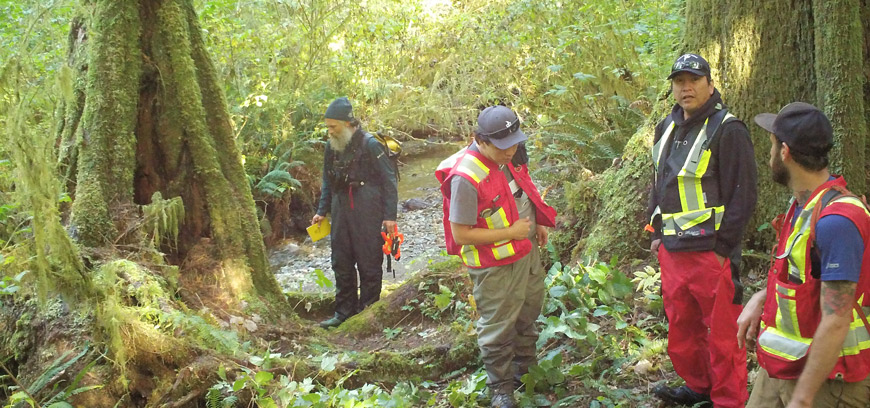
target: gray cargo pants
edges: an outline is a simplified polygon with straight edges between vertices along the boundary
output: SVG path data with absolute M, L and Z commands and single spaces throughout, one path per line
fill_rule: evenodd
M 545 277 L 538 247 L 533 241 L 532 252 L 512 264 L 494 267 L 475 269 L 469 268 L 469 273 L 474 285 L 473 294 L 475 298 L 480 318 L 477 322 L 478 343 L 488 378 L 487 383 L 492 392 L 513 392 L 513 378 L 518 378 L 528 371 L 528 367 L 536 362 L 536 350 L 535 346 L 539 332 L 535 322 L 541 312 L 545 289 Z

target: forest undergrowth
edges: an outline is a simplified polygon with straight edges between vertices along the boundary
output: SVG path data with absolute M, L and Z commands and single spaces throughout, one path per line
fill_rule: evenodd
M 517 394 L 524 406 L 649 406 L 650 384 L 674 379 L 664 351 L 664 323 L 656 265 L 602 251 L 597 257 L 581 256 L 604 170 L 617 166 L 626 142 L 645 122 L 662 95 L 663 77 L 679 39 L 683 1 L 582 2 L 578 1 L 372 1 L 199 0 L 194 2 L 216 70 L 223 84 L 234 134 L 266 244 L 299 232 L 311 215 L 319 186 L 324 135 L 321 112 L 334 96 L 350 95 L 368 130 L 389 133 L 404 141 L 433 142 L 466 137 L 480 107 L 503 102 L 519 112 L 529 133 L 534 175 L 562 216 L 548 251 L 547 296 L 539 323 L 539 363 L 523 379 L 525 389 Z M 389 288 L 381 301 L 332 332 L 316 328 L 313 320 L 332 309 L 328 298 L 287 293 L 287 302 L 227 296 L 219 270 L 216 244 L 205 239 L 180 260 L 174 256 L 180 227 L 189 216 L 181 198 L 154 194 L 147 205 L 124 206 L 118 237 L 106 237 L 112 244 L 98 250 L 81 246 L 69 218 L 73 201 L 58 135 L 68 119 L 61 106 L 75 106 L 79 88 L 67 47 L 79 41 L 76 19 L 92 12 L 97 1 L 0 2 L 0 46 L 9 53 L 0 63 L 0 280 L 0 399 L 5 407 L 158 407 L 312 406 L 337 407 L 479 406 L 488 402 L 474 334 L 475 308 L 470 282 L 458 262 L 433 263 L 401 286 Z

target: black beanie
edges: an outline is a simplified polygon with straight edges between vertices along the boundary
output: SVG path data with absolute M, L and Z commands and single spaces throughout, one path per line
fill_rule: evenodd
M 328 107 L 325 114 L 325 118 L 346 121 L 350 121 L 354 119 L 352 110 L 352 106 L 347 97 L 341 97 L 334 100 Z

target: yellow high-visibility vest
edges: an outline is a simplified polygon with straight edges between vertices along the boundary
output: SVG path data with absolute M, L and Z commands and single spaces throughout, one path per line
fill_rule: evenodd
M 663 213 L 660 206 L 656 207 L 651 217 L 651 225 L 658 214 L 662 216 L 662 234 L 666 236 L 674 236 L 681 237 L 685 234 L 695 234 L 700 233 L 692 228 L 712 218 L 714 219 L 714 230 L 718 230 L 725 211 L 725 205 L 708 207 L 705 193 L 702 187 L 702 178 L 707 171 L 710 162 L 711 154 L 709 143 L 715 135 L 714 133 L 726 122 L 737 119 L 725 110 L 723 115 L 714 114 L 706 119 L 697 136 L 677 176 L 677 183 L 681 207 L 681 211 L 670 213 Z M 675 127 L 674 121 L 668 116 L 668 123 L 662 136 L 655 144 L 652 149 L 652 155 L 656 173 L 658 173 L 664 150 L 672 144 L 671 135 Z M 716 123 L 715 130 L 708 133 L 708 125 L 711 119 L 716 120 L 716 116 L 722 116 L 721 122 Z

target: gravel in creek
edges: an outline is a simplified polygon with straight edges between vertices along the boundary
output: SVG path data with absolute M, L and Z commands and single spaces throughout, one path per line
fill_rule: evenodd
M 448 259 L 443 253 L 445 247 L 442 223 L 441 195 L 436 187 L 419 188 L 419 197 L 399 201 L 398 221 L 399 231 L 404 234 L 405 240 L 401 247 L 401 261 L 391 261 L 396 277 L 386 271 L 387 264 L 385 259 L 384 266 L 384 276 L 385 284 L 404 281 L 413 274 L 422 269 L 430 262 L 438 262 Z M 314 243 L 306 236 L 303 242 L 295 242 L 291 239 L 272 249 L 269 254 L 270 263 L 279 283 L 285 291 L 297 291 L 334 293 L 333 286 L 325 284 L 319 277 L 318 270 L 334 285 L 334 278 L 330 263 L 331 250 L 329 236 Z

